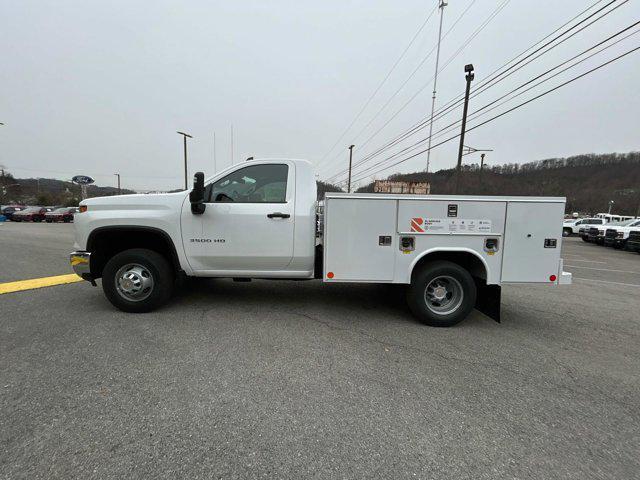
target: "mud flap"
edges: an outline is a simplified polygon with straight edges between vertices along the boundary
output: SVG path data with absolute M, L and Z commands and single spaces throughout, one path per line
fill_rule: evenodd
M 488 316 L 497 322 L 500 322 L 501 292 L 501 286 L 497 285 L 486 285 L 483 280 L 482 282 L 477 282 L 477 296 L 475 308 L 484 314 Z

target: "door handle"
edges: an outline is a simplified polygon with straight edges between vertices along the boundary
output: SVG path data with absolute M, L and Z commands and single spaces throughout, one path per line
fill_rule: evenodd
M 290 218 L 290 214 L 283 213 L 279 212 L 277 212 L 273 213 L 267 214 L 267 217 L 272 219 L 275 218 Z

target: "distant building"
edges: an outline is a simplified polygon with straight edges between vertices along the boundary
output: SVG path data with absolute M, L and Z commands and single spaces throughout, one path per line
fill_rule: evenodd
M 412 182 L 400 181 L 376 180 L 374 183 L 374 193 L 415 194 L 420 194 L 425 195 L 430 194 L 430 183 L 426 182 Z

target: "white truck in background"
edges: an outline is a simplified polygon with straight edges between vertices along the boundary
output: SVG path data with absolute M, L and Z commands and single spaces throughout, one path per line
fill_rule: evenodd
M 569 219 L 563 221 L 563 236 L 565 237 L 573 235 L 579 233 L 581 229 L 587 229 L 595 225 L 602 225 L 605 223 L 605 219 L 601 218 L 582 218 L 578 219 Z
M 226 277 L 240 280 L 265 279 L 321 280 L 327 283 L 390 283 L 407 285 L 407 302 L 414 315 L 429 326 L 451 326 L 463 320 L 475 306 L 499 321 L 501 285 L 526 283 L 554 285 L 571 283 L 571 274 L 564 272 L 561 254 L 562 230 L 560 224 L 565 208 L 565 198 L 391 195 L 330 193 L 325 196 L 323 231 L 316 235 L 317 217 L 316 181 L 311 163 L 303 160 L 254 160 L 230 168 L 205 181 L 203 173 L 196 173 L 192 192 L 94 198 L 81 202 L 80 213 L 75 215 L 76 249 L 69 257 L 75 273 L 94 284 L 101 277 L 104 293 L 114 306 L 128 312 L 149 312 L 169 300 L 178 277 Z
M 640 228 L 640 219 L 632 219 L 605 226 L 604 245 L 613 247 L 617 249 L 625 249 L 631 231 Z

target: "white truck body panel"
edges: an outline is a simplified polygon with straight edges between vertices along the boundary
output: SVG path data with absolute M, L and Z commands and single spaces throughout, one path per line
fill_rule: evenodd
M 375 282 L 410 283 L 413 267 L 425 256 L 435 252 L 464 252 L 474 255 L 485 267 L 487 284 L 496 285 L 503 283 L 558 283 L 560 278 L 567 282 L 568 275 L 562 276 L 561 247 L 562 229 L 561 224 L 565 203 L 562 198 L 442 196 L 347 194 L 328 193 L 325 200 L 324 263 L 324 282 Z M 416 247 L 410 253 L 400 248 L 401 237 L 413 237 Z M 485 239 L 497 239 L 498 252 L 486 251 Z M 391 236 L 390 244 L 382 246 L 380 236 Z M 547 238 L 553 247 L 544 248 Z
M 563 199 L 557 202 L 549 201 L 540 202 L 530 201 L 509 201 L 507 205 L 507 216 L 505 230 L 502 276 L 502 283 L 528 283 L 547 282 L 552 274 L 558 275 L 558 266 L 560 262 L 562 230 L 561 221 L 563 217 L 565 204 Z M 556 247 L 552 248 L 545 247 L 545 239 L 558 239 Z

